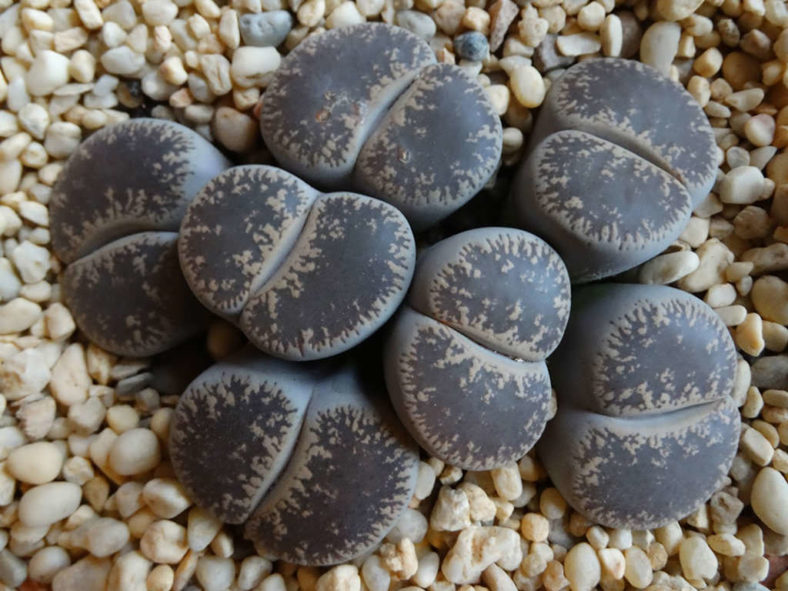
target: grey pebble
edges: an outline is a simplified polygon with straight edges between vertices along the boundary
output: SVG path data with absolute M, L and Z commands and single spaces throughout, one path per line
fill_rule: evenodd
M 138 118 L 104 128 L 94 133 L 71 155 L 53 188 L 50 206 L 52 241 L 54 253 L 67 264 L 62 281 L 64 299 L 70 304 L 78 327 L 97 344 L 116 354 L 141 357 L 161 352 L 200 331 L 207 316 L 189 291 L 179 270 L 175 240 L 182 216 L 189 202 L 203 184 L 230 164 L 217 149 L 189 128 L 170 121 Z
M 245 45 L 264 47 L 269 46 L 276 47 L 283 43 L 293 26 L 293 18 L 291 12 L 284 10 L 276 10 L 267 12 L 243 14 L 238 21 L 242 38 Z
M 436 244 L 421 256 L 408 303 L 396 318 L 384 349 L 384 370 L 388 390 L 396 411 L 410 433 L 429 453 L 453 465 L 470 470 L 487 470 L 520 459 L 536 442 L 548 419 L 551 404 L 550 383 L 544 360 L 559 343 L 569 316 L 569 279 L 561 259 L 544 241 L 526 232 L 506 228 L 484 228 L 461 233 Z
M 143 372 L 120 380 L 115 386 L 115 392 L 118 397 L 131 397 L 144 388 L 150 385 L 153 378 L 153 374 L 149 372 Z
M 420 11 L 412 10 L 401 10 L 396 13 L 396 20 L 397 24 L 413 33 L 419 37 L 428 41 L 435 36 L 437 29 L 435 22 L 429 15 Z
M 665 171 L 624 148 L 584 132 L 560 131 L 549 136 L 533 149 L 519 170 L 513 196 L 513 207 L 520 225 L 549 241 L 563 258 L 573 282 L 581 283 L 615 275 L 639 265 L 665 250 L 683 231 L 692 213 L 692 200 L 682 184 Z
M 610 284 L 584 287 L 575 291 L 571 316 L 564 339 L 548 364 L 558 399 L 558 411 L 538 445 L 538 453 L 552 481 L 573 508 L 591 520 L 605 526 L 650 529 L 687 516 L 719 489 L 727 474 L 737 450 L 740 416 L 730 395 L 736 368 L 736 351 L 728 331 L 712 309 L 690 294 L 665 286 Z
M 20 559 L 9 550 L 5 549 L 0 552 L 0 581 L 5 585 L 13 589 L 17 588 L 24 582 L 27 577 L 27 565 L 24 560 Z
M 549 33 L 535 49 L 532 60 L 535 68 L 541 73 L 546 74 L 551 71 L 560 68 L 566 68 L 572 65 L 575 61 L 575 57 L 564 56 L 559 53 L 556 45 L 557 35 Z
M 251 165 L 229 169 L 205 186 L 189 208 L 183 222 L 179 244 L 180 260 L 187 282 L 203 303 L 211 310 L 235 322 L 258 348 L 274 356 L 296 360 L 318 359 L 344 352 L 370 336 L 393 314 L 405 296 L 415 265 L 415 242 L 406 218 L 393 206 L 362 195 L 350 193 L 321 194 L 287 172 L 270 166 Z
M 321 189 L 351 188 L 390 203 L 401 209 L 416 229 L 434 223 L 471 199 L 487 182 L 497 167 L 502 147 L 502 127 L 482 87 L 458 67 L 435 63 L 434 53 L 423 39 L 403 28 L 378 23 L 344 27 L 310 37 L 287 56 L 266 91 L 259 119 L 264 142 L 281 166 Z
M 480 32 L 470 31 L 456 36 L 453 41 L 453 45 L 456 53 L 461 58 L 473 61 L 481 61 L 487 57 L 489 53 L 489 43 L 486 37 Z
M 758 359 L 751 365 L 752 373 L 752 385 L 753 385 L 763 390 L 768 389 L 777 389 L 788 390 L 788 354 L 780 354 L 782 355 L 765 356 Z
M 393 527 L 410 502 L 418 473 L 418 449 L 397 421 L 387 402 L 383 385 L 363 375 L 355 367 L 344 367 L 320 381 L 314 391 L 297 445 L 284 472 L 247 523 L 244 534 L 255 541 L 257 549 L 289 562 L 319 566 L 344 562 L 371 551 Z

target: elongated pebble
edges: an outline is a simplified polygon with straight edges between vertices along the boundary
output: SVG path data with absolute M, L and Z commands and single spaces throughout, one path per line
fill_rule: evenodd
M 788 536 L 788 517 L 785 512 L 785 508 L 788 503 L 788 483 L 784 475 L 770 467 L 765 467 L 760 470 L 753 483 L 751 497 L 752 509 L 762 522 L 779 534 Z
M 21 522 L 28 527 L 48 526 L 69 516 L 78 508 L 82 497 L 82 490 L 78 485 L 68 482 L 51 482 L 30 488 L 24 494 L 19 502 L 18 515 Z

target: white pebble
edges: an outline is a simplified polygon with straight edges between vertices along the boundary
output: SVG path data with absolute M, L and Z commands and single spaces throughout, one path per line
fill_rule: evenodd
M 0 307 L 0 334 L 10 334 L 20 332 L 29 328 L 42 317 L 41 307 L 39 305 L 22 298 L 16 298 L 5 304 Z
M 88 395 L 88 389 L 92 383 L 87 369 L 83 345 L 75 343 L 66 348 L 52 369 L 52 375 L 50 385 L 50 389 L 55 399 L 64 406 L 69 406 L 84 401 Z
M 27 91 L 34 96 L 47 96 L 68 82 L 70 76 L 69 71 L 69 58 L 50 50 L 45 50 L 38 53 L 27 73 L 25 80 Z
M 366 22 L 364 17 L 359 11 L 355 3 L 350 1 L 345 1 L 335 8 L 328 17 L 325 22 L 325 28 L 331 29 L 358 24 Z
M 28 565 L 29 576 L 32 580 L 46 584 L 50 583 L 56 574 L 71 564 L 71 560 L 67 551 L 58 546 L 48 546 L 36 552 L 31 558 Z
M 753 482 L 751 496 L 751 504 L 754 512 L 769 528 L 782 535 L 788 535 L 788 513 L 785 509 L 788 504 L 788 484 L 784 475 L 770 467 L 764 467 L 760 471 Z
M 641 61 L 655 68 L 665 76 L 669 75 L 670 68 L 676 55 L 681 34 L 681 27 L 678 23 L 661 21 L 651 25 L 642 36 L 640 47 L 640 57 Z
M 593 547 L 587 543 L 580 543 L 573 546 L 566 555 L 564 566 L 566 579 L 568 579 L 571 591 L 589 591 L 595 587 L 599 583 L 601 575 L 601 567 L 595 551 Z
M 282 58 L 274 47 L 258 47 L 248 46 L 238 48 L 234 53 L 230 72 L 233 80 L 238 86 L 245 88 L 259 85 L 279 67 Z
M 222 558 L 214 556 L 203 556 L 198 561 L 195 573 L 197 579 L 205 591 L 224 591 L 230 587 L 233 582 L 235 575 L 235 564 L 231 558 Z
M 725 176 L 719 186 L 719 196 L 722 203 L 739 204 L 750 204 L 759 200 L 763 191 L 764 179 L 762 172 L 757 168 L 753 166 L 742 166 L 729 171 Z
M 107 587 L 108 591 L 117 590 L 142 591 L 146 588 L 146 579 L 152 563 L 144 557 L 137 551 L 132 551 L 124 554 L 115 561 L 110 572 Z
M 21 126 L 36 139 L 43 139 L 50 120 L 49 114 L 45 108 L 36 103 L 30 103 L 18 111 L 18 119 Z
M 9 455 L 6 465 L 8 472 L 17 480 L 34 485 L 43 484 L 54 480 L 60 472 L 63 462 L 63 453 L 56 444 L 42 441 L 33 443 L 14 449 Z
M 154 562 L 164 564 L 176 564 L 181 561 L 188 549 L 186 541 L 186 529 L 174 522 L 166 520 L 154 521 L 147 527 L 140 541 L 140 550 L 145 557 Z
M 159 441 L 155 434 L 147 428 L 134 428 L 120 435 L 113 443 L 109 455 L 109 466 L 120 475 L 134 475 L 146 472 L 156 467 L 161 459 L 161 453 Z
M 639 282 L 646 284 L 657 284 L 666 285 L 674 282 L 682 278 L 696 270 L 700 263 L 699 256 L 690 250 L 685 250 L 666 254 L 658 256 L 644 264 L 641 268 L 639 274 Z
M 194 507 L 189 511 L 187 525 L 187 534 L 188 544 L 191 549 L 197 552 L 204 550 L 214 539 L 221 529 L 222 525 L 221 521 L 203 509 L 198 507 Z
M 25 240 L 15 247 L 11 253 L 11 259 L 19 273 L 25 283 L 34 283 L 44 280 L 50 268 L 50 255 L 47 249 Z
M 151 510 L 159 517 L 169 519 L 175 517 L 184 511 L 191 505 L 191 501 L 182 485 L 174 479 L 166 478 L 156 478 L 147 482 L 144 487 L 142 495 L 144 501 Z
M 540 106 L 544 99 L 546 91 L 545 85 L 541 75 L 537 69 L 530 65 L 524 65 L 517 66 L 510 74 L 510 84 L 514 95 L 518 102 L 523 106 L 529 108 L 534 108 Z
M 125 45 L 108 50 L 101 56 L 100 60 L 102 65 L 109 73 L 124 76 L 131 76 L 137 74 L 144 66 L 146 62 L 144 55 L 135 52 L 129 47 Z
M 19 503 L 18 513 L 19 519 L 24 525 L 32 527 L 49 525 L 69 516 L 78 508 L 82 497 L 82 490 L 78 485 L 67 482 L 50 482 L 30 489 L 23 495 Z
M 718 563 L 717 559 L 713 552 L 706 542 L 705 538 L 701 536 L 692 536 L 684 538 L 681 543 L 679 553 L 680 562 L 685 578 L 691 581 L 703 581 L 703 579 L 710 579 L 717 573 Z
M 10 401 L 17 400 L 41 392 L 50 381 L 50 373 L 49 366 L 45 357 L 40 351 L 30 348 L 17 353 L 6 359 L 0 368 L 0 383 L 4 397 Z

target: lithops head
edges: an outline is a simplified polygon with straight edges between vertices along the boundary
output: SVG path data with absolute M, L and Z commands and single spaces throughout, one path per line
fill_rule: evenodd
M 695 510 L 720 486 L 727 473 L 737 449 L 740 421 L 736 405 L 730 397 L 736 366 L 735 349 L 726 327 L 711 309 L 693 296 L 669 287 L 610 284 L 583 288 L 575 294 L 571 318 L 564 339 L 550 362 L 551 375 L 558 394 L 558 414 L 550 423 L 537 449 L 551 478 L 569 504 L 588 518 L 607 526 L 649 529 L 683 517 Z
M 311 37 L 287 56 L 264 95 L 260 119 L 263 138 L 279 164 L 321 188 L 355 189 L 388 202 L 401 209 L 415 227 L 425 227 L 443 218 L 473 197 L 493 174 L 501 155 L 502 133 L 500 122 L 482 88 L 458 67 L 434 64 L 434 54 L 423 40 L 404 29 L 376 22 L 337 29 Z
M 559 343 L 569 316 L 569 278 L 559 257 L 544 241 L 524 231 L 506 228 L 484 228 L 458 234 L 433 246 L 420 257 L 409 299 L 410 306 L 399 313 L 386 343 L 384 362 L 386 381 L 391 399 L 403 423 L 422 446 L 438 458 L 469 470 L 487 470 L 521 458 L 535 443 L 549 417 L 551 405 L 550 383 L 544 360 Z
M 346 367 L 318 384 L 313 393 L 298 443 L 284 472 L 248 522 L 244 531 L 260 550 L 277 558 L 298 564 L 325 565 L 346 561 L 371 551 L 391 529 L 410 502 L 416 482 L 418 459 L 417 447 L 397 422 L 387 403 L 382 385 L 361 377 L 357 370 Z
M 226 523 L 243 523 L 252 513 L 285 466 L 296 443 L 317 378 L 315 371 L 304 366 L 265 357 L 247 350 L 211 367 L 197 377 L 180 397 L 171 426 L 169 451 L 176 474 L 195 502 Z
M 615 275 L 636 266 L 656 255 L 680 235 L 694 207 L 709 193 L 717 173 L 717 149 L 709 122 L 693 97 L 680 86 L 652 68 L 635 61 L 616 59 L 590 59 L 570 67 L 552 86 L 537 119 L 526 156 L 518 172 L 511 194 L 513 216 L 517 224 L 546 238 L 566 261 L 573 282 L 581 283 Z
M 682 232 L 691 215 L 692 201 L 684 186 L 668 173 L 632 152 L 610 142 L 581 131 L 560 131 L 549 136 L 535 147 L 521 167 L 513 197 L 513 207 L 522 225 L 548 240 L 561 255 L 574 282 L 580 283 L 614 275 L 634 267 L 659 254 Z
M 573 66 L 554 82 L 541 109 L 530 142 L 533 147 L 553 132 L 566 129 L 584 131 L 628 149 L 667 171 L 685 186 L 695 205 L 707 195 L 715 180 L 717 171 L 716 144 L 707 118 L 695 99 L 679 84 L 660 74 L 657 70 L 638 61 L 609 58 L 585 60 Z
M 366 196 L 350 193 L 321 194 L 286 171 L 271 167 L 254 165 L 229 169 L 205 186 L 188 209 L 181 230 L 179 246 L 180 260 L 186 279 L 198 298 L 211 310 L 236 322 L 255 345 L 274 356 L 297 360 L 323 358 L 343 352 L 369 337 L 392 315 L 406 294 L 415 264 L 415 243 L 406 219 L 394 207 Z
M 53 250 L 67 265 L 63 281 L 64 297 L 74 313 L 78 326 L 92 341 L 117 354 L 143 356 L 158 353 L 184 340 L 202 327 L 205 314 L 184 283 L 179 271 L 175 243 L 180 220 L 188 203 L 203 184 L 230 164 L 217 149 L 192 130 L 172 122 L 149 119 L 137 119 L 105 128 L 91 135 L 68 160 L 54 187 L 50 206 Z

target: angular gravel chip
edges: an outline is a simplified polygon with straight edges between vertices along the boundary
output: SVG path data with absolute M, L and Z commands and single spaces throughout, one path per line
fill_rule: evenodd
M 558 411 L 538 445 L 538 452 L 553 482 L 568 502 L 588 518 L 605 526 L 650 529 L 690 514 L 717 490 L 728 472 L 738 446 L 740 419 L 736 405 L 730 397 L 736 368 L 736 351 L 727 329 L 711 308 L 689 294 L 669 287 L 610 284 L 585 287 L 575 293 L 572 312 L 564 339 L 548 365 L 558 397 Z

